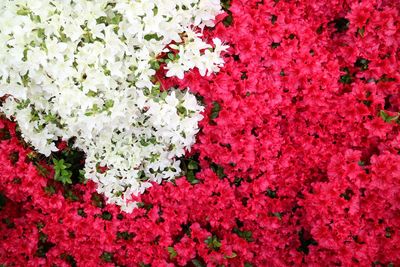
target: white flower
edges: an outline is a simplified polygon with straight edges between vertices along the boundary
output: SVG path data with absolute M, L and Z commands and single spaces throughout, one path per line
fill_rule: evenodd
M 168 77 L 172 77 L 175 76 L 179 78 L 179 79 L 183 79 L 184 77 L 184 73 L 186 70 L 186 69 L 181 63 L 175 62 L 171 62 L 173 63 L 168 63 L 167 68 L 168 72 L 167 70 L 166 76 Z
M 150 0 L 142 1 L 121 0 L 71 1 L 49 0 L 3 0 L 0 4 L 0 96 L 9 96 L 0 108 L 0 112 L 17 121 L 21 129 L 22 135 L 36 150 L 48 156 L 57 149 L 55 143 L 58 139 L 66 140 L 75 137 L 75 147 L 86 153 L 85 176 L 98 184 L 97 190 L 105 195 L 108 202 L 118 204 L 127 213 L 137 206 L 130 196 L 141 194 L 154 182 L 160 183 L 164 179 L 170 180 L 180 174 L 179 161 L 175 160 L 193 145 L 204 108 L 198 104 L 194 95 L 187 91 L 173 90 L 161 93 L 153 78 L 156 72 L 154 63 L 161 53 L 178 52 L 166 66 L 168 76 L 184 77 L 184 73 L 198 67 L 202 76 L 217 71 L 224 64 L 220 54 L 227 49 L 218 39 L 214 39 L 214 48 L 203 40 L 201 31 L 204 27 L 213 25 L 213 20 L 221 11 L 219 0 L 180 0 L 172 5 L 169 1 Z M 98 172 L 98 165 L 108 167 L 104 173 Z
M 168 63 L 166 67 L 167 71 L 166 75 L 169 77 L 175 76 L 183 80 L 184 72 L 185 72 L 196 67 L 199 71 L 200 75 L 204 76 L 219 71 L 220 67 L 224 64 L 224 62 L 220 55 L 223 52 L 228 48 L 217 38 L 213 39 L 215 47 L 214 49 L 208 44 L 200 40 L 201 34 L 196 32 L 191 29 L 187 29 L 186 33 L 187 33 L 186 43 L 172 46 L 171 48 L 178 50 L 179 59 Z

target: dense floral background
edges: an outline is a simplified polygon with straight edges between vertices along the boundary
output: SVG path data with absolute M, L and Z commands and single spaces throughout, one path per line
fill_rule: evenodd
M 81 153 L 70 148 L 66 142 L 58 144 L 63 150 L 54 155 L 55 162 L 65 161 L 73 174 L 73 185 L 65 185 L 53 179 L 54 173 L 60 167 L 29 149 L 21 139 L 15 124 L 4 119 L 0 120 L 0 266 L 287 266 L 400 266 L 400 118 L 400 65 L 400 1 L 386 0 L 348 1 L 344 0 L 323 1 L 317 0 L 302 1 L 266 0 L 256 1 L 224 0 L 222 4 L 226 12 L 218 17 L 217 25 L 205 33 L 209 40 L 216 37 L 227 42 L 230 47 L 224 57 L 226 64 L 217 75 L 202 78 L 196 70 L 186 74 L 185 80 L 163 79 L 164 86 L 189 86 L 206 107 L 196 145 L 182 160 L 186 176 L 160 185 L 156 184 L 138 199 L 140 207 L 130 214 L 122 212 L 117 206 L 104 204 L 103 196 L 96 194 L 94 182 L 81 183 L 77 175 L 84 159 Z

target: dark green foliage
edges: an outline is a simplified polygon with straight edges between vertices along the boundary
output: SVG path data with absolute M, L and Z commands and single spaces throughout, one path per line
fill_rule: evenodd
M 36 252 L 35 254 L 37 257 L 46 258 L 46 254 L 51 248 L 55 246 L 56 245 L 48 241 L 48 236 L 39 230 L 39 239 Z
M 84 183 L 85 181 L 83 170 L 84 166 L 85 158 L 85 154 L 81 151 L 77 149 L 73 148 L 73 140 L 68 140 L 68 146 L 63 150 L 53 154 L 52 157 L 53 162 L 56 168 L 56 164 L 57 162 L 61 177 L 58 178 L 62 179 L 64 184 L 71 184 Z
M 348 19 L 344 18 L 338 18 L 330 22 L 330 24 L 334 24 L 334 28 L 335 27 L 337 32 L 342 33 L 348 30 L 349 28 L 349 23 L 350 23 Z
M 311 245 L 313 245 L 315 246 L 319 244 L 309 235 L 311 234 L 307 234 L 303 228 L 298 232 L 299 239 L 301 244 L 297 249 L 299 252 L 303 252 L 304 254 L 308 255 L 309 251 L 309 248 L 307 248 Z
M 214 101 L 213 103 L 212 101 L 212 107 L 211 112 L 210 119 L 213 120 L 217 118 L 218 118 L 219 114 L 219 113 L 221 110 L 221 106 L 218 102 Z
M 200 183 L 201 181 L 196 178 L 196 173 L 200 172 L 199 159 L 198 160 L 199 155 L 198 154 L 194 154 L 193 156 L 186 158 L 182 158 L 180 159 L 181 163 L 180 167 L 182 170 L 183 174 L 189 182 L 193 185 Z
M 172 260 L 173 259 L 177 256 L 177 254 L 176 250 L 172 247 L 168 247 L 167 250 L 170 255 L 170 259 Z
M 209 237 L 205 240 L 205 242 L 208 246 L 210 249 L 218 251 L 222 244 L 221 243 L 217 236 L 213 235 Z
M 101 217 L 103 220 L 111 221 L 112 219 L 112 215 L 111 213 L 107 211 L 103 211 Z
M 250 231 L 243 231 L 238 228 L 239 227 L 234 227 L 232 231 L 235 233 L 240 237 L 244 239 L 248 242 L 253 242 L 254 240 L 252 236 L 252 232 Z
M 135 237 L 135 234 L 134 233 L 130 233 L 126 231 L 120 232 L 119 230 L 117 233 L 117 239 L 122 239 L 126 241 L 130 240 Z
M 224 11 L 228 14 L 223 20 L 222 23 L 227 27 L 231 26 L 233 22 L 233 17 L 232 12 L 228 9 L 232 6 L 231 5 L 232 0 L 222 0 L 221 2 L 221 6 Z
M 213 162 L 210 165 L 210 167 L 217 176 L 221 179 L 226 178 L 227 176 L 224 172 L 224 168 L 221 166 Z
M 346 74 L 340 76 L 339 82 L 345 84 L 351 84 L 352 82 L 352 78 L 350 73 L 349 68 L 345 67 L 345 68 L 340 69 L 346 73 Z
M 0 141 L 9 140 L 11 139 L 11 134 L 9 130 L 10 129 L 5 128 L 1 128 L 0 131 Z
M 53 166 L 55 171 L 54 180 L 58 181 L 65 185 L 66 184 L 72 184 L 72 179 L 71 181 L 72 172 L 68 169 L 72 166 L 71 165 L 70 163 L 66 163 L 65 164 L 64 159 L 56 160 L 58 159 L 53 158 Z
M 398 115 L 392 116 L 388 115 L 384 110 L 380 110 L 379 115 L 385 122 L 389 123 L 393 121 L 395 122 L 399 120 L 400 114 L 400 112 Z
M 106 252 L 106 251 L 102 253 L 100 257 L 102 261 L 107 262 L 112 262 L 113 260 L 113 254 L 109 252 Z
M 355 63 L 354 66 L 360 68 L 362 70 L 367 70 L 368 68 L 368 64 L 371 62 L 367 59 L 363 58 L 358 58 Z

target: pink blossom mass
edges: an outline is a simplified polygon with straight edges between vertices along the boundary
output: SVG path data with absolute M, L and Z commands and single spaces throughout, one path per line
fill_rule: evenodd
M 275 0 L 223 0 L 224 13 L 217 16 L 214 27 L 204 29 L 204 38 L 209 44 L 217 37 L 230 47 L 221 54 L 225 63 L 220 72 L 202 77 L 197 69 L 186 72 L 184 78 L 166 77 L 165 65 L 161 65 L 156 76 L 164 88 L 189 88 L 205 108 L 195 143 L 180 161 L 184 175 L 173 180 L 154 184 L 141 195 L 133 197 L 139 207 L 126 214 L 115 204 L 106 204 L 104 197 L 96 192 L 96 184 L 92 181 L 64 184 L 54 179 L 56 169 L 55 164 L 36 152 L 23 141 L 17 125 L 4 117 L 0 121 L 0 266 L 178 266 L 213 267 L 358 266 L 391 267 L 400 266 L 400 0 L 309 0 L 305 1 Z M 76 155 L 66 142 L 59 142 L 57 155 Z M 84 156 L 68 164 L 83 164 Z

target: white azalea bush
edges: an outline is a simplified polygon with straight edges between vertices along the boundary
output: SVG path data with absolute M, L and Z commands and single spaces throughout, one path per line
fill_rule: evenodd
M 228 48 L 215 38 L 212 45 L 203 42 L 201 32 L 204 27 L 214 26 L 213 20 L 221 11 L 219 0 L 94 0 L 3 0 L 0 4 L 0 97 L 5 97 L 0 110 L 19 124 L 23 137 L 39 152 L 47 156 L 57 150 L 56 143 L 59 139 L 66 140 L 76 138 L 74 146 L 86 152 L 85 176 L 98 184 L 98 193 L 104 193 L 108 202 L 118 204 L 129 213 L 137 204 L 130 197 L 141 193 L 154 181 L 159 183 L 164 179 L 170 180 L 181 173 L 178 158 L 194 143 L 203 108 L 189 91 L 169 90 L 163 92 L 154 76 L 162 60 L 166 65 L 167 75 L 182 78 L 185 72 L 197 67 L 202 75 L 218 72 L 223 63 L 220 53 Z M 106 172 L 99 171 L 99 166 L 106 167 Z M 167 55 L 168 59 L 160 59 L 160 55 Z

